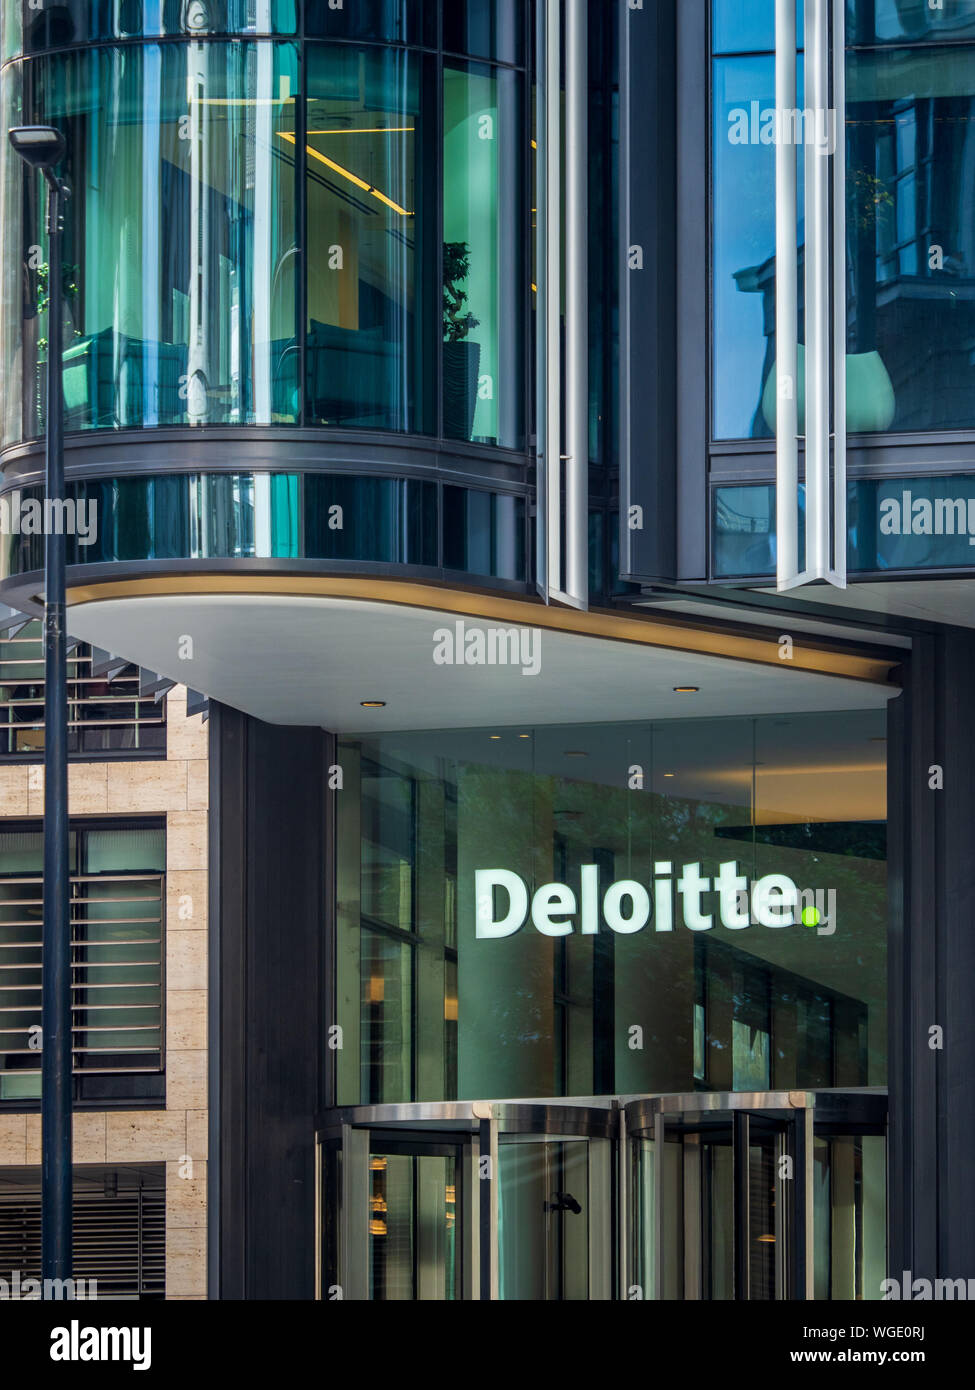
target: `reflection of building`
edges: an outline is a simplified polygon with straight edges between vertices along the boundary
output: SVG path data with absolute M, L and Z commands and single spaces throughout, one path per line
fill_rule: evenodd
M 961 1094 L 973 1061 L 967 827 L 975 752 L 964 690 L 972 672 L 969 535 L 887 535 L 876 514 L 891 490 L 966 498 L 971 467 L 970 230 L 944 194 L 967 183 L 973 34 L 952 27 L 952 61 L 909 5 L 874 7 L 878 32 L 850 47 L 850 109 L 859 163 L 891 190 L 890 216 L 849 232 L 849 355 L 881 355 L 898 412 L 872 433 L 849 434 L 850 587 L 770 592 L 777 554 L 774 444 L 759 401 L 775 357 L 772 152 L 713 141 L 707 114 L 774 72 L 774 40 L 753 6 L 566 2 L 559 36 L 529 0 L 367 0 L 355 5 L 167 6 L 129 16 L 67 0 L 55 16 L 4 0 L 3 117 L 62 125 L 69 142 L 65 386 L 68 485 L 98 510 L 91 546 L 68 545 L 80 709 L 73 783 L 81 992 L 132 942 L 125 1009 L 157 1011 L 116 1040 L 123 1065 L 78 1076 L 78 1195 L 107 1203 L 120 1153 L 137 1169 L 155 1251 L 164 1202 L 167 1297 L 338 1299 L 877 1298 L 887 1269 L 967 1277 L 975 1216 L 963 1179 L 975 1133 Z M 1 148 L 3 489 L 31 500 L 41 489 L 46 245 L 38 189 Z M 9 852 L 29 857 L 36 832 L 37 672 L 0 667 L 8 719 Z M 0 1074 L 0 1155 L 16 1168 L 18 1214 L 36 1183 L 36 1096 L 15 1050 Z M 37 622 L 42 537 L 3 536 L 3 599 Z M 3 892 L 36 928 L 36 866 L 15 861 Z M 117 939 L 131 871 L 155 936 Z M 94 730 L 125 693 L 135 734 L 101 744 Z M 110 1024 L 86 993 L 79 1057 Z M 187 684 L 209 697 L 207 732 L 177 693 Z M 142 742 L 170 680 L 164 744 Z M 938 234 L 947 257 L 928 275 L 918 249 Z M 715 101 L 698 86 L 709 57 Z M 455 660 L 433 659 L 447 632 Z

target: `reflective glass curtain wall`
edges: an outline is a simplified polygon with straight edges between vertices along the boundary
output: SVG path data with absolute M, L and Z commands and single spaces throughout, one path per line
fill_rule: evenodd
M 29 12 L 22 42 L 16 5 L 5 5 L 4 117 L 57 124 L 67 136 L 66 176 L 72 188 L 64 245 L 65 400 L 68 431 L 164 426 L 307 425 L 417 433 L 520 450 L 526 446 L 528 279 L 526 39 L 533 6 L 506 1 L 452 5 L 440 24 L 441 5 L 384 0 L 344 7 L 241 0 L 226 4 L 65 5 L 50 14 Z M 43 430 L 47 263 L 41 188 L 3 151 L 3 370 L 7 383 L 3 443 L 38 437 Z
M 847 428 L 854 433 L 975 429 L 975 306 L 975 0 L 952 0 L 937 8 L 922 0 L 848 0 L 846 20 L 847 294 Z M 775 358 L 774 147 L 770 117 L 774 109 L 773 6 L 763 0 L 712 0 L 713 439 L 770 438 L 775 432 L 774 392 L 769 389 Z M 797 150 L 799 169 L 800 356 L 802 352 L 802 163 L 809 141 Z
M 883 1085 L 886 1077 L 886 883 L 884 717 L 878 712 L 669 723 L 404 734 L 343 744 L 344 787 L 338 831 L 337 1009 L 346 1043 L 337 1061 L 339 1104 L 706 1090 L 721 1091 Z M 758 923 L 747 894 L 756 882 L 781 874 L 809 896 L 806 919 L 781 928 Z M 524 889 L 524 926 L 493 938 L 477 929 L 478 913 L 502 921 L 520 888 Z M 538 928 L 532 897 L 546 885 L 555 893 L 551 931 Z M 685 908 L 698 875 L 707 881 L 699 912 Z M 732 873 L 746 901 L 732 914 Z M 478 870 L 502 876 L 478 889 Z

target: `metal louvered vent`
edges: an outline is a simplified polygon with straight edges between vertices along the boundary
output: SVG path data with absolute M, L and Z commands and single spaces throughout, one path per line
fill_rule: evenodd
M 76 1173 L 73 1203 L 73 1279 L 86 1282 L 86 1294 L 91 1292 L 89 1281 L 96 1280 L 95 1296 L 101 1300 L 163 1299 L 165 1295 L 165 1190 L 160 1170 L 136 1176 L 130 1168 L 120 1175 L 113 1170 L 96 1171 L 88 1169 L 83 1184 Z M 41 1199 L 37 1170 L 19 1182 L 3 1183 L 0 1192 L 0 1280 L 40 1279 L 41 1225 Z
M 158 1072 L 162 1070 L 163 950 L 162 921 L 164 891 L 162 874 L 102 874 L 71 876 L 73 1054 L 75 1073 Z M 43 879 L 37 875 L 0 879 L 0 1075 L 13 1077 L 40 1072 L 40 1053 L 35 1047 L 41 1021 L 41 937 L 43 910 Z

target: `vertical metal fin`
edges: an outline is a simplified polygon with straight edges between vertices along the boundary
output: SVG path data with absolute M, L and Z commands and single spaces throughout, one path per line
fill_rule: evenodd
M 795 0 L 775 0 L 775 91 L 778 126 L 775 156 L 776 305 L 776 491 L 777 585 L 780 590 L 791 586 L 798 580 L 798 504 L 797 243 L 797 177 L 795 148 L 784 136 L 784 113 L 796 107 L 796 33 Z

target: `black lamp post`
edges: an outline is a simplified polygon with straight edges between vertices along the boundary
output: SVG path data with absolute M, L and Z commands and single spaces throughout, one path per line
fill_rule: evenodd
M 67 700 L 65 609 L 65 568 L 62 367 L 62 206 L 69 190 L 53 171 L 67 153 L 63 133 L 49 126 L 24 126 L 8 131 L 13 150 L 30 166 L 41 170 L 48 188 L 47 227 L 49 241 L 46 481 L 45 504 L 45 763 L 42 976 L 42 1280 L 63 1280 L 72 1277 L 72 998 L 68 857 Z M 54 1291 L 45 1283 L 45 1298 Z

